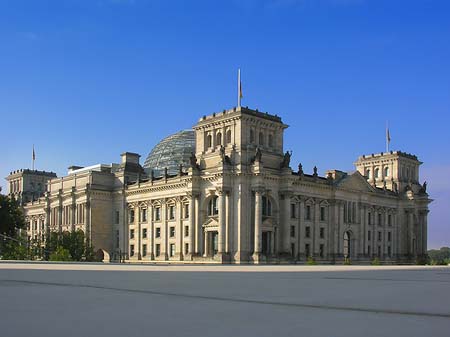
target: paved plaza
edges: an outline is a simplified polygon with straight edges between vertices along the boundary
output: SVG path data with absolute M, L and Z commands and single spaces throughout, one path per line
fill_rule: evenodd
M 110 337 L 155 336 L 359 336 L 450 336 L 450 267 L 296 266 L 148 265 L 11 263 L 0 263 L 0 313 L 2 337 L 19 336 L 75 337 L 106 336 Z

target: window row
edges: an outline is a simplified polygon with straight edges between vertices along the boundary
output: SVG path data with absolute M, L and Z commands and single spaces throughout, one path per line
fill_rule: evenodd
M 382 246 L 378 245 L 377 248 L 376 252 L 374 251 L 372 251 L 372 249 L 371 245 L 368 245 L 367 248 L 367 254 L 370 255 L 375 255 L 378 257 L 382 257 Z M 387 246 L 387 255 L 388 257 L 392 257 L 392 250 L 391 246 Z
M 392 241 L 392 234 L 391 232 L 387 232 L 387 241 L 390 242 Z M 382 232 L 380 231 L 377 232 L 377 237 L 378 241 L 382 241 Z M 368 231 L 367 234 L 368 241 L 371 241 L 372 239 L 372 235 L 371 237 L 372 231 Z
M 176 244 L 172 243 L 169 246 L 169 257 L 174 257 L 176 254 Z M 161 244 L 155 244 L 155 249 L 154 253 L 155 257 L 160 257 L 161 255 Z M 142 246 L 141 255 L 143 257 L 147 257 L 148 255 L 148 248 L 147 244 L 143 244 Z M 135 257 L 136 253 L 134 244 L 131 244 L 129 248 L 130 256 L 131 257 Z M 185 243 L 184 246 L 184 254 L 188 254 L 189 250 L 189 243 Z
M 254 129 L 250 129 L 249 139 L 249 143 L 252 144 L 258 144 L 256 145 L 263 146 L 274 147 L 274 136 L 273 134 L 269 134 L 266 136 L 261 130 L 258 134 L 258 138 L 256 140 L 256 133 Z
M 174 226 L 170 226 L 169 229 L 168 233 L 170 238 L 174 238 L 176 235 L 176 227 Z M 161 227 L 155 227 L 155 238 L 161 238 Z M 148 229 L 143 227 L 141 237 L 143 239 L 147 239 L 148 237 Z M 129 238 L 130 240 L 135 239 L 135 229 L 130 229 L 129 232 Z M 184 236 L 187 237 L 189 236 L 189 226 L 184 226 Z
M 311 238 L 311 228 L 310 226 L 306 226 L 305 229 L 305 238 Z M 319 238 L 324 239 L 325 237 L 325 229 L 324 227 L 320 227 L 319 230 Z M 296 237 L 296 226 L 291 226 L 290 229 L 290 235 L 292 238 Z
M 312 256 L 311 245 L 309 244 L 305 244 L 304 247 L 304 253 L 306 257 L 310 257 Z M 325 244 L 320 244 L 319 246 L 319 250 L 318 254 L 321 258 L 325 257 Z M 291 255 L 293 256 L 297 255 L 295 254 L 296 250 L 296 245 L 295 243 L 291 243 Z
M 305 205 L 304 212 L 304 219 L 307 220 L 312 220 L 313 218 L 313 206 L 309 205 Z M 327 209 L 329 209 L 325 206 L 320 206 L 319 220 L 322 221 L 327 221 Z M 297 204 L 292 203 L 291 206 L 291 219 L 295 219 L 299 217 L 299 210 L 297 206 Z
M 372 173 L 372 170 L 370 168 L 366 169 L 366 176 L 370 179 L 374 178 L 377 179 L 381 178 L 381 168 L 377 167 L 376 167 Z M 386 167 L 383 168 L 383 177 L 390 177 L 390 168 L 386 166 Z
M 369 212 L 368 213 L 368 224 L 371 225 L 375 225 L 375 218 L 377 221 L 376 225 L 377 224 L 378 226 L 382 226 L 387 223 L 388 226 L 392 226 L 393 222 L 393 219 L 392 214 L 375 213 Z
M 216 132 L 214 140 L 216 141 L 214 143 L 213 140 L 213 133 L 209 131 L 206 135 L 206 139 L 205 144 L 206 144 L 206 148 L 209 148 L 218 146 L 231 144 L 232 140 L 232 137 L 231 130 L 229 129 L 225 131 L 225 138 L 223 135 L 220 131 Z
M 167 210 L 167 220 L 176 220 L 176 205 L 168 205 Z M 140 208 L 138 216 L 139 216 L 138 221 L 141 222 L 148 222 L 148 212 L 147 208 Z M 182 219 L 189 219 L 189 203 L 182 203 Z M 161 221 L 161 207 L 153 207 L 153 221 Z M 128 221 L 130 224 L 135 222 L 136 216 L 134 209 L 130 209 L 128 213 Z M 118 211 L 116 213 L 116 223 L 118 223 L 120 215 Z

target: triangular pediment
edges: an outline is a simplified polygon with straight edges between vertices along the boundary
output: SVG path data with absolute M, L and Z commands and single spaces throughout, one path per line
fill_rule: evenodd
M 340 188 L 356 191 L 365 192 L 376 192 L 375 188 L 368 183 L 365 177 L 361 175 L 358 171 L 356 171 L 350 174 L 349 174 L 344 177 L 338 182 L 336 186 Z
M 214 217 L 209 217 L 205 222 L 203 225 L 203 227 L 208 227 L 206 228 L 213 227 L 218 227 L 219 224 L 218 223 L 217 219 Z

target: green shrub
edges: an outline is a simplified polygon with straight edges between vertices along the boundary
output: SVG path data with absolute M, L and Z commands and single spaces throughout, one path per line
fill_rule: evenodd
M 374 258 L 371 263 L 371 265 L 376 266 L 382 265 L 381 264 L 379 258 Z
M 68 249 L 62 248 L 64 247 L 59 246 L 54 253 L 51 254 L 49 258 L 50 261 L 72 261 L 72 259 Z
M 307 262 L 306 264 L 309 265 L 316 265 L 317 263 L 313 257 L 308 257 Z
M 345 258 L 344 263 L 344 265 L 351 265 L 352 263 L 350 258 Z

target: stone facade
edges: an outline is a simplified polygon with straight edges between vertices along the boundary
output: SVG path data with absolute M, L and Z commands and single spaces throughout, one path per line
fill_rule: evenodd
M 46 195 L 23 206 L 30 224 L 28 232 L 30 237 L 41 236 L 44 241 L 47 231 L 83 230 L 95 249 L 106 250 L 114 260 L 123 259 L 133 262 L 169 261 L 239 263 L 301 263 L 312 257 L 319 263 L 342 263 L 346 257 L 354 263 L 368 263 L 375 257 L 386 263 L 408 263 L 424 256 L 427 250 L 427 219 L 429 199 L 425 185 L 419 183 L 419 162 L 417 157 L 399 151 L 360 157 L 355 164 L 357 171 L 350 173 L 333 170 L 328 171 L 325 177 L 320 177 L 315 169 L 313 174 L 305 174 L 300 164 L 293 171 L 290 161 L 290 153 L 283 150 L 283 133 L 287 127 L 278 116 L 240 107 L 202 117 L 194 127 L 196 142 L 196 153 L 191 155 L 190 168 L 181 168 L 177 174 L 164 174 L 158 177 L 145 173 L 139 163 L 139 154 L 123 153 L 121 164 L 103 165 L 71 169 L 67 177 L 49 179 Z

